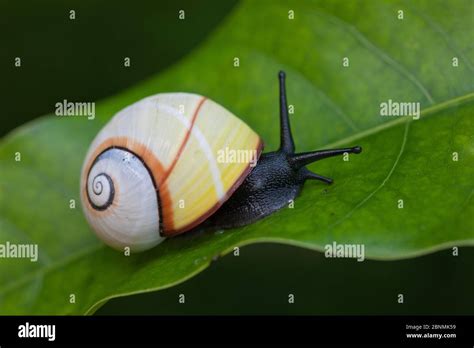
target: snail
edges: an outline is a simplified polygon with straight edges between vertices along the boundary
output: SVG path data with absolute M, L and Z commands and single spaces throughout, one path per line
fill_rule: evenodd
M 289 120 L 285 82 L 285 74 L 282 70 L 279 74 L 280 110 L 280 148 L 276 151 L 262 154 L 263 144 L 259 136 L 246 124 L 222 106 L 203 96 L 186 93 L 164 93 L 145 98 L 118 112 L 101 130 L 91 144 L 83 165 L 81 177 L 81 201 L 86 218 L 100 239 L 113 248 L 120 249 L 127 247 L 134 252 L 150 249 L 169 237 L 193 230 L 227 229 L 247 225 L 269 215 L 285 206 L 297 196 L 306 180 L 319 180 L 329 184 L 333 180 L 309 171 L 305 166 L 321 159 L 348 153 L 361 153 L 361 147 L 315 151 L 296 154 Z M 249 154 L 237 160 L 237 156 L 231 156 L 225 160 L 219 159 L 224 148 L 228 153 Z

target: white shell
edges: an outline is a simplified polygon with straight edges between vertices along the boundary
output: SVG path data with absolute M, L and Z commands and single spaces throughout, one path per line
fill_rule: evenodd
M 258 135 L 242 121 L 220 105 L 200 95 L 183 93 L 167 93 L 145 98 L 120 111 L 102 129 L 91 144 L 83 166 L 81 182 L 81 197 L 86 217 L 98 236 L 109 245 L 118 249 L 129 247 L 133 252 L 149 249 L 162 241 L 164 237 L 172 236 L 189 230 L 203 221 L 221 206 L 246 177 L 251 168 L 251 164 L 255 164 L 262 150 L 262 143 Z M 225 151 L 251 154 L 234 162 L 220 159 Z
M 94 227 L 97 234 L 108 244 L 117 249 L 129 246 L 132 251 L 140 251 L 148 249 L 156 245 L 164 239 L 157 231 L 159 230 L 159 205 L 155 188 L 148 171 L 140 159 L 128 152 L 121 149 L 110 149 L 99 156 L 91 167 L 87 182 L 87 193 L 90 204 L 96 206 L 97 214 L 85 214 L 89 222 Z

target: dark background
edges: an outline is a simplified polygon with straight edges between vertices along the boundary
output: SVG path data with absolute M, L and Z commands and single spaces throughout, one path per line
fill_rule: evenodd
M 0 41 L 2 45 L 0 52 L 0 94 L 2 98 L 2 124 L 0 128 L 0 136 L 31 119 L 54 111 L 54 104 L 65 99 L 71 101 L 96 101 L 111 96 L 175 63 L 199 44 L 237 3 L 233 0 L 219 1 L 209 0 L 191 1 L 136 1 L 51 0 L 35 2 L 23 0 L 8 1 L 1 0 L 0 5 Z M 185 9 L 186 20 L 178 20 L 179 9 Z M 131 57 L 131 67 L 124 69 L 124 57 Z M 70 20 L 68 12 L 72 9 L 76 11 L 76 20 Z M 14 66 L 15 57 L 21 57 L 21 69 Z
M 72 101 L 99 100 L 112 95 L 170 66 L 199 45 L 232 9 L 237 1 L 122 1 L 106 2 L 77 0 L 69 1 L 50 0 L 39 3 L 24 1 L 4 1 L 0 3 L 0 91 L 2 106 L 0 136 L 31 119 L 53 111 L 55 103 L 64 99 Z M 162 291 L 112 300 L 99 310 L 97 314 L 474 314 L 474 248 L 461 248 L 457 257 L 453 257 L 450 249 L 414 259 L 394 261 L 366 261 L 361 263 L 346 259 L 326 259 L 321 253 L 294 247 L 271 244 L 259 244 L 242 248 L 239 257 L 228 255 L 213 263 L 207 270 L 184 283 Z M 72 25 L 63 25 L 69 18 L 69 9 L 77 11 Z M 179 21 L 177 17 L 179 8 L 186 10 L 186 21 Z M 14 68 L 14 57 L 22 57 L 22 69 Z M 130 57 L 132 65 L 127 69 L 123 68 L 123 57 Z M 186 304 L 179 304 L 177 296 L 182 293 L 186 295 Z M 399 292 L 405 295 L 405 304 L 396 303 Z M 288 293 L 295 294 L 295 304 L 288 304 Z

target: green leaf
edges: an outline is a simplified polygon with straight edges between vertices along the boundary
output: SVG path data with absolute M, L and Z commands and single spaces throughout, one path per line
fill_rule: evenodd
M 166 288 L 185 280 L 206 268 L 215 256 L 227 253 L 235 247 L 258 242 L 281 242 L 319 250 L 329 243 L 364 243 L 367 258 L 390 259 L 410 257 L 450 246 L 474 245 L 474 207 L 472 203 L 474 169 L 473 122 L 474 106 L 472 1 L 446 2 L 440 1 L 395 2 L 389 1 L 330 1 L 298 2 L 244 1 L 204 45 L 167 71 L 126 92 L 97 104 L 97 119 L 45 117 L 21 127 L 2 140 L 0 147 L 0 243 L 38 243 L 40 256 L 36 263 L 21 259 L 2 259 L 0 266 L 0 314 L 72 314 L 91 313 L 111 297 Z M 248 227 L 214 233 L 184 235 L 166 241 L 151 251 L 126 257 L 99 242 L 86 223 L 79 205 L 79 178 L 82 161 L 93 137 L 116 111 L 144 97 L 161 92 L 180 91 L 195 92 L 210 97 L 238 115 L 263 137 L 267 151 L 276 149 L 278 142 L 277 72 L 280 68 L 287 72 L 288 98 L 294 109 L 292 125 L 298 151 L 345 145 L 361 145 L 365 151 L 347 161 L 337 158 L 319 162 L 311 168 L 336 180 L 332 187 L 316 182 L 308 182 L 293 209 L 285 209 Z M 389 100 L 421 103 L 422 115 L 419 120 L 403 117 L 380 117 L 380 103 Z M 343 57 L 349 57 L 349 68 L 342 65 Z M 71 198 L 77 201 L 76 209 L 69 208 Z M 288 19 L 288 10 L 294 10 L 295 19 Z M 399 9 L 404 10 L 404 19 L 397 19 Z M 16 152 L 21 152 L 21 162 L 14 161 Z M 234 57 L 240 58 L 240 67 L 234 67 Z M 458 58 L 459 66 L 453 67 L 453 56 Z M 453 161 L 453 153 L 457 153 L 459 161 Z M 76 303 L 68 301 L 73 293 Z M 403 200 L 403 209 L 399 209 L 399 200 Z

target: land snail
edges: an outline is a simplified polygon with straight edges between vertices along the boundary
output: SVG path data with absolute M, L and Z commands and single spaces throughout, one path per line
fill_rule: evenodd
M 81 199 L 86 218 L 100 239 L 113 248 L 122 250 L 127 247 L 134 253 L 152 248 L 167 238 L 192 230 L 215 230 L 234 228 L 252 223 L 284 207 L 297 196 L 306 180 L 318 180 L 331 184 L 331 179 L 309 171 L 305 166 L 318 160 L 347 153 L 361 153 L 361 147 L 315 151 L 296 154 L 289 121 L 284 72 L 279 72 L 280 104 L 280 148 L 276 151 L 262 154 L 263 144 L 259 136 L 241 120 L 223 107 L 209 99 L 200 95 L 184 93 L 171 93 L 159 94 L 140 100 L 117 113 L 98 134 L 91 144 L 83 165 L 81 179 Z M 218 154 L 223 155 L 223 150 L 250 154 L 243 160 L 218 160 Z

